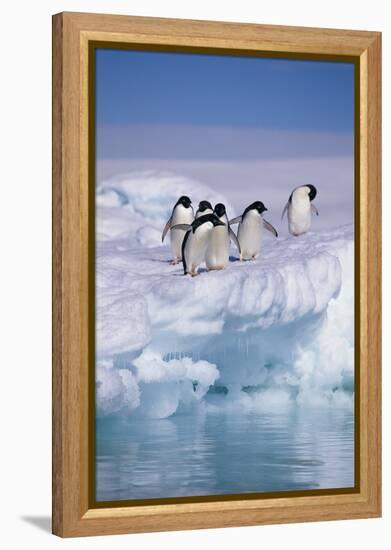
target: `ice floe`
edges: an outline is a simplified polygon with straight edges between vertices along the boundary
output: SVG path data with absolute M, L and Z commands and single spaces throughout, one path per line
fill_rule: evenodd
M 275 239 L 265 237 L 262 255 L 255 261 L 240 263 L 234 248 L 229 266 L 224 271 L 204 272 L 196 278 L 184 277 L 181 265 L 171 267 L 169 246 L 160 244 L 161 231 L 179 195 L 188 194 L 196 207 L 198 201 L 225 202 L 230 216 L 235 214 L 224 198 L 198 182 L 177 176 L 152 172 L 144 172 L 120 176 L 102 183 L 97 187 L 97 248 L 96 252 L 97 288 L 97 406 L 99 414 L 138 414 L 159 418 L 190 410 L 217 412 L 225 407 L 285 407 L 293 403 L 351 406 L 353 392 L 354 344 L 354 232 L 352 226 L 300 236 Z

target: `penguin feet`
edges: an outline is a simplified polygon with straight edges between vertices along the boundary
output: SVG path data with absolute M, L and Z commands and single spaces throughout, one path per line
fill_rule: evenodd
M 175 258 L 170 261 L 170 265 L 176 265 L 178 264 L 180 260 L 177 258 Z
M 193 277 L 195 277 L 199 275 L 201 274 L 198 272 L 192 272 L 189 274 Z

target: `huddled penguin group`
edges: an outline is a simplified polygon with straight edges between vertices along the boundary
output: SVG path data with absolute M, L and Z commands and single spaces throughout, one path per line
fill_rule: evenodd
M 213 208 L 209 201 L 204 200 L 200 202 L 195 217 L 191 201 L 188 196 L 181 196 L 175 204 L 170 218 L 165 225 L 162 235 L 162 243 L 169 230 L 171 244 L 172 258 L 171 263 L 175 265 L 182 261 L 185 275 L 195 276 L 199 274 L 198 269 L 199 265 L 205 261 L 208 270 L 220 270 L 225 268 L 229 262 L 229 251 L 231 239 L 238 250 L 240 261 L 247 260 L 253 260 L 260 254 L 262 243 L 263 229 L 267 230 L 278 238 L 277 230 L 262 216 L 267 209 L 262 201 L 255 201 L 246 208 L 241 216 L 228 220 L 224 204 L 219 203 Z M 294 236 L 299 236 L 309 231 L 311 224 L 311 213 L 319 214 L 317 209 L 312 202 L 318 193 L 314 185 L 306 185 L 295 188 L 292 192 L 283 210 L 281 220 L 288 212 L 288 230 Z M 230 226 L 238 224 L 237 236 Z

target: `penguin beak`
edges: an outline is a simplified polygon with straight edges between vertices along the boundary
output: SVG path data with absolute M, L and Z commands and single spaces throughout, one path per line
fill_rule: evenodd
M 215 224 L 221 226 L 225 226 L 226 224 L 220 220 L 217 220 L 219 221 Z

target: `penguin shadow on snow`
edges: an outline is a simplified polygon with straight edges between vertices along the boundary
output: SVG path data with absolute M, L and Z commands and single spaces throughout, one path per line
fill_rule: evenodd
M 230 269 L 228 264 L 227 267 L 222 269 L 209 269 L 206 267 L 199 267 L 198 270 L 198 276 L 202 274 L 215 273 L 222 273 Z M 238 257 L 230 256 L 229 261 L 229 263 L 236 263 L 238 262 L 239 264 L 254 263 L 254 261 L 250 262 L 244 261 L 242 263 Z M 181 277 L 185 277 L 189 276 L 189 277 L 187 278 L 192 279 L 197 277 L 192 277 L 191 278 L 188 273 L 185 275 L 182 270 L 179 272 L 172 273 L 172 276 Z
M 172 260 L 168 259 L 147 258 L 146 258 L 148 260 L 152 262 L 164 264 L 174 267 L 176 267 L 181 264 L 179 263 L 175 265 L 172 264 Z

